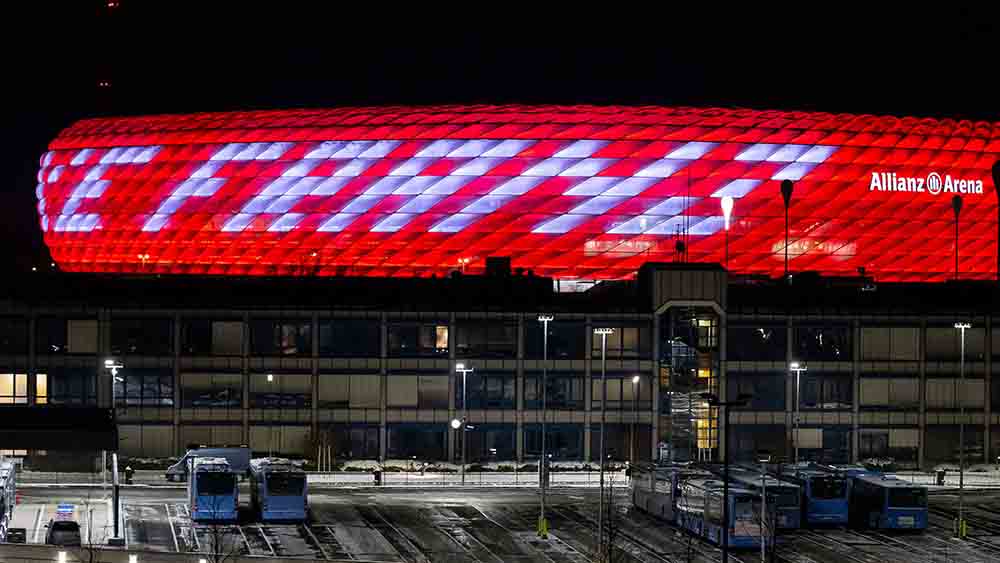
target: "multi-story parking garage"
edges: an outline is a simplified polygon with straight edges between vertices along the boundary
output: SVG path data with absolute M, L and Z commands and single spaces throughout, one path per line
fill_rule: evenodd
M 41 159 L 37 192 L 40 227 L 59 269 L 76 272 L 13 280 L 1 312 L 0 401 L 42 408 L 115 404 L 123 453 L 151 456 L 173 455 L 191 443 L 250 443 L 256 450 L 312 455 L 321 447 L 342 459 L 458 459 L 460 442 L 448 422 L 468 414 L 468 460 L 521 460 L 539 455 L 544 370 L 548 447 L 556 459 L 593 459 L 602 418 L 611 457 L 710 458 L 719 448 L 719 418 L 702 393 L 752 394 L 751 403 L 731 413 L 738 453 L 750 457 L 758 449 L 832 461 L 885 457 L 921 465 L 957 458 L 961 424 L 969 460 L 989 461 L 996 454 L 991 379 L 998 224 L 995 184 L 989 173 L 1000 153 L 1000 130 L 994 123 L 795 112 L 679 108 L 450 106 L 259 112 L 85 120 L 63 131 Z M 539 314 L 552 315 L 546 363 Z M 464 391 L 455 363 L 471 365 Z M 604 354 L 597 328 L 612 328 Z M 775 282 L 786 272 L 814 272 Z M 104 361 L 123 366 L 110 375 Z
M 547 446 L 555 459 L 594 459 L 601 413 L 601 343 L 593 328 L 614 328 L 606 346 L 606 432 L 609 455 L 620 460 L 670 454 L 679 459 L 710 456 L 717 444 L 716 417 L 699 394 L 723 386 L 732 395 L 752 393 L 750 404 L 732 412 L 733 440 L 744 457 L 762 448 L 792 459 L 796 441 L 802 457 L 840 462 L 875 457 L 925 465 L 957 459 L 959 424 L 964 420 L 968 460 L 983 461 L 1000 454 L 1000 386 L 992 385 L 993 362 L 1000 353 L 1000 330 L 993 329 L 997 291 L 993 283 L 895 284 L 799 275 L 790 287 L 777 281 L 728 281 L 721 267 L 675 264 L 646 267 L 636 281 L 606 282 L 581 293 L 554 293 L 551 280 L 526 276 L 459 276 L 443 279 L 252 280 L 112 278 L 71 275 L 41 276 L 9 293 L 2 310 L 2 402 L 41 409 L 112 404 L 108 358 L 121 365 L 114 393 L 122 453 L 145 456 L 172 456 L 191 443 L 249 443 L 255 450 L 312 456 L 320 445 L 330 447 L 338 459 L 458 459 L 460 442 L 447 423 L 469 411 L 468 460 L 523 460 L 538 456 L 543 343 L 539 313 L 549 313 Z M 463 406 L 458 360 L 473 368 Z M 961 334 L 954 323 L 965 322 L 965 364 L 960 364 Z M 798 401 L 792 361 L 800 362 Z

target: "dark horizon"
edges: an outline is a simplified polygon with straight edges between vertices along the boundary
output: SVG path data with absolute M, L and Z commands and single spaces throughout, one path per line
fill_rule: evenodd
M 48 142 L 73 121 L 86 117 L 210 111 L 401 104 L 491 103 L 712 106 L 1000 121 L 994 81 L 997 34 L 993 16 L 974 9 L 901 14 L 886 10 L 790 15 L 726 7 L 722 13 L 655 15 L 636 12 L 583 21 L 534 15 L 508 21 L 469 11 L 463 20 L 385 22 L 386 15 L 306 9 L 260 12 L 251 6 L 171 9 L 125 1 L 110 11 L 103 2 L 84 2 L 70 8 L 30 7 L 20 22 L 32 39 L 9 36 L 5 45 L 12 56 L 8 105 L 10 129 L 4 140 L 4 168 L 14 173 L 0 192 L 0 203 L 7 211 L 0 248 L 16 272 L 49 265 L 34 207 L 35 172 Z

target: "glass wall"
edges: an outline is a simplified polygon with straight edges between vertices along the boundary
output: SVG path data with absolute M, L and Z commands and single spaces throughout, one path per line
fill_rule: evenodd
M 734 400 L 742 394 L 746 394 L 752 397 L 746 408 L 757 411 L 785 411 L 785 404 L 787 373 L 780 371 L 749 372 L 745 371 L 728 371 L 727 375 L 728 391 L 728 400 Z
M 239 408 L 242 404 L 242 375 L 238 373 L 181 373 L 181 399 L 183 407 L 191 407 L 225 409 Z
M 21 373 L 0 373 L 0 405 L 23 404 L 28 404 L 28 391 L 27 374 Z
M 36 332 L 37 336 L 36 351 L 40 354 L 96 354 L 98 350 L 98 323 L 96 319 L 67 319 L 55 317 L 39 317 L 36 322 Z
M 116 319 L 111 320 L 111 354 L 116 355 L 136 354 L 151 355 L 168 355 L 173 353 L 173 324 L 170 319 Z
M 254 373 L 249 376 L 250 383 L 249 394 L 250 406 L 256 408 L 310 408 L 312 403 L 312 374 L 278 373 L 267 374 L 263 373 Z
M 512 424 L 478 424 L 472 429 L 466 432 L 466 437 L 468 452 L 466 459 L 466 463 L 492 463 L 502 461 L 508 461 L 516 459 L 516 427 Z M 456 460 L 461 460 L 461 440 L 456 440 Z
M 85 406 L 96 405 L 96 370 L 92 368 L 50 368 L 47 373 L 36 373 L 36 404 Z
M 449 405 L 448 394 L 449 388 L 448 375 L 434 374 L 391 374 L 386 379 L 387 387 L 387 407 L 392 408 L 447 409 Z
M 586 340 L 586 327 L 584 321 L 562 321 L 556 320 L 548 323 L 549 328 L 548 345 L 548 359 L 583 359 L 585 354 Z M 525 359 L 543 359 L 543 323 L 525 316 L 524 327 L 524 337 Z
M 546 409 L 575 410 L 584 408 L 585 392 L 585 378 L 583 373 L 570 373 L 549 371 L 546 378 L 547 384 Z M 542 375 L 540 371 L 525 372 L 524 385 L 524 409 L 540 409 L 542 404 L 542 391 L 541 387 Z
M 953 326 L 926 327 L 926 360 L 931 361 L 958 361 L 961 356 L 961 331 Z M 985 361 L 985 329 L 981 327 L 974 327 L 965 330 L 965 361 Z
M 517 358 L 517 322 L 503 321 L 458 321 L 456 325 L 456 356 L 461 357 L 488 358 Z
M 28 324 L 26 319 L 20 318 L 11 318 L 0 318 L 0 354 L 26 354 L 28 346 Z
M 320 431 L 320 443 L 331 447 L 334 457 L 344 460 L 376 460 L 379 456 L 379 425 L 361 424 L 334 424 Z
M 183 354 L 190 355 L 237 356 L 242 354 L 243 348 L 243 321 L 233 320 L 184 319 L 182 323 L 181 337 Z
M 546 450 L 553 460 L 578 460 L 583 458 L 583 447 L 584 427 L 580 424 L 546 424 Z M 538 459 L 541 454 L 541 424 L 526 424 L 523 426 L 524 432 L 524 454 L 526 458 Z
M 447 357 L 449 344 L 449 329 L 447 321 L 435 323 L 400 322 L 390 323 L 388 327 L 388 352 L 390 357 Z
M 459 409 L 463 408 L 463 388 L 462 390 L 463 380 L 467 382 L 468 390 L 465 396 L 469 409 L 483 409 L 490 408 L 509 409 L 516 408 L 516 374 L 512 372 L 488 372 L 477 370 L 463 377 L 460 372 L 456 377 L 455 394 L 455 406 Z
M 862 360 L 882 361 L 918 361 L 920 357 L 920 327 L 900 327 L 878 326 L 878 327 L 861 327 L 861 350 Z
M 851 373 L 819 373 L 812 371 L 802 373 L 799 384 L 800 394 L 799 405 L 801 409 L 811 409 L 838 410 L 851 409 L 853 402 L 853 382 Z
M 730 324 L 727 331 L 727 360 L 756 361 L 785 361 L 787 352 L 787 329 L 784 323 L 759 323 L 755 324 Z
M 594 321 L 594 328 L 612 328 L 613 332 L 607 336 L 606 353 L 608 359 L 650 359 L 652 348 L 652 331 L 649 323 L 638 321 L 616 321 L 612 320 L 606 321 Z M 601 356 L 602 336 L 594 334 L 592 338 L 591 358 L 600 360 Z
M 651 404 L 651 397 L 649 383 L 649 376 L 639 376 L 638 382 L 633 382 L 634 372 L 615 372 L 607 374 L 605 382 L 606 390 L 607 410 L 628 410 L 649 411 Z M 599 372 L 592 375 L 591 410 L 600 410 L 602 397 L 601 388 L 601 377 Z
M 307 319 L 298 319 L 294 320 L 251 320 L 251 354 L 265 356 L 310 356 L 312 349 L 312 332 L 311 321 Z
M 319 355 L 323 357 L 379 357 L 381 344 L 380 325 L 379 320 L 338 319 L 319 320 Z
M 388 459 L 423 461 L 442 461 L 446 459 L 447 450 L 446 445 L 448 426 L 444 424 L 404 424 L 388 424 L 387 429 L 387 455 Z
M 829 324 L 827 325 L 803 325 L 795 326 L 793 330 L 794 337 L 792 353 L 795 360 L 816 361 L 852 361 L 851 327 L 846 324 Z
M 165 407 L 174 405 L 174 383 L 173 370 L 168 368 L 127 368 L 119 371 L 118 377 L 123 381 L 115 381 L 115 404 L 120 407 L 134 406 Z
M 360 373 L 356 374 L 319 374 L 319 392 L 318 407 L 323 408 L 380 408 L 380 375 L 376 373 Z

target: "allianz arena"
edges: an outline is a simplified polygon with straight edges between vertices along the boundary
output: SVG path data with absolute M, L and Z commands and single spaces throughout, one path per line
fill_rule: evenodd
M 958 231 L 959 277 L 970 279 L 997 278 L 997 195 L 989 171 L 1000 156 L 1000 123 L 821 113 L 706 108 L 476 105 L 424 107 L 385 107 L 191 114 L 81 120 L 61 132 L 41 159 L 37 191 L 39 222 L 55 262 L 66 271 L 223 275 L 434 276 L 462 268 L 471 273 L 483 272 L 487 256 L 510 256 L 512 267 L 562 279 L 618 279 L 634 277 L 643 262 L 719 262 L 735 273 L 775 276 L 784 272 L 785 210 L 779 186 L 784 179 L 795 185 L 788 213 L 788 269 L 841 276 L 863 271 L 881 281 L 939 281 L 955 276 L 954 195 L 963 198 Z M 734 203 L 728 223 L 720 203 L 728 196 Z

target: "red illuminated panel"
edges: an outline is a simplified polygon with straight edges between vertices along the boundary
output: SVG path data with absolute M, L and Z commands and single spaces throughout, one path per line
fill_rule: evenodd
M 62 132 L 41 160 L 37 192 L 40 223 L 52 255 L 62 269 L 73 271 L 257 275 L 428 276 L 450 272 L 467 258 L 466 271 L 481 272 L 487 256 L 510 256 L 513 266 L 560 278 L 629 278 L 646 262 L 679 260 L 678 247 L 685 247 L 689 261 L 724 263 L 727 237 L 721 203 L 724 195 L 735 199 L 728 241 L 728 268 L 741 273 L 779 275 L 785 264 L 784 210 L 778 186 L 785 179 L 795 182 L 788 223 L 790 270 L 854 276 L 860 267 L 881 280 L 943 280 L 954 274 L 953 195 L 962 196 L 959 270 L 963 278 L 996 278 L 996 193 L 988 172 L 1000 154 L 1000 127 L 994 123 L 795 112 L 648 107 L 444 106 L 271 111 L 84 120 Z

